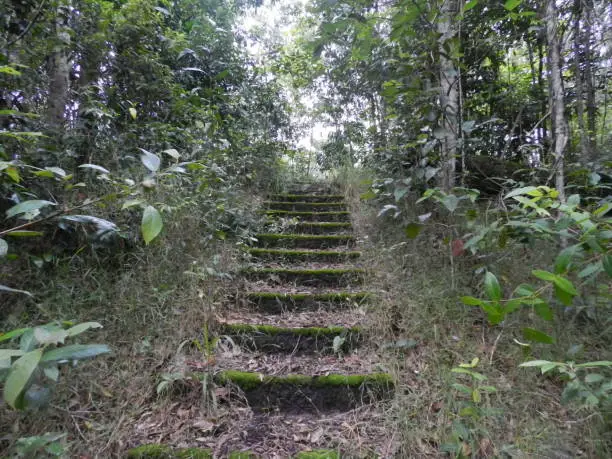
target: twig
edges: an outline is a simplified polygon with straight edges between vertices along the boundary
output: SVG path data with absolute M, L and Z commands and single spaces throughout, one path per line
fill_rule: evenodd
M 41 1 L 35 14 L 34 17 L 27 26 L 22 33 L 13 40 L 7 43 L 6 47 L 8 48 L 24 37 L 29 31 L 36 22 L 38 18 L 39 17 L 43 7 L 46 2 L 46 0 L 41 0 Z
M 489 364 L 492 365 L 492 363 L 493 357 L 497 347 L 497 345 L 503 333 L 503 329 L 499 334 L 494 342 L 494 344 L 490 355 Z

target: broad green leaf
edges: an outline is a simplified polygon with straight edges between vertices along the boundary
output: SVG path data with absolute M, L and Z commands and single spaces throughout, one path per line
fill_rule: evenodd
M 480 306 L 483 302 L 483 301 L 477 298 L 470 296 L 464 296 L 460 298 L 463 303 L 467 305 L 474 306 Z
M 155 172 L 159 170 L 161 163 L 161 159 L 156 155 L 146 150 L 140 148 L 138 149 L 142 152 L 141 156 L 141 160 L 144 165 L 148 169 L 152 172 Z
M 571 246 L 562 250 L 557 256 L 555 260 L 554 269 L 555 274 L 563 274 L 567 271 L 571 261 L 579 246 Z
M 603 267 L 602 268 L 602 263 L 598 262 L 594 262 L 596 263 L 591 263 L 588 265 L 578 273 L 578 277 L 582 279 L 583 278 L 591 276 L 594 274 L 597 274 L 602 271 Z
M 19 337 L 25 333 L 27 331 L 32 329 L 29 327 L 24 328 L 16 329 L 6 333 L 0 333 L 0 342 L 2 342 L 15 338 Z
M 486 376 L 474 371 L 464 368 L 453 368 L 450 372 L 462 374 L 466 374 L 470 376 L 475 380 L 479 381 L 483 381 L 488 380 Z
M 537 187 L 533 186 L 526 186 L 528 187 L 519 188 L 511 191 L 503 197 L 505 198 L 503 199 L 508 199 L 515 196 L 523 195 L 538 189 Z
M 34 330 L 34 336 L 37 342 L 44 345 L 53 344 L 64 344 L 65 339 L 68 335 L 67 331 L 62 329 L 58 327 L 53 328 L 47 327 L 36 327 Z
M 23 408 L 23 395 L 28 385 L 33 374 L 42 358 L 43 349 L 36 349 L 21 356 L 13 365 L 4 387 L 4 398 L 8 405 L 15 409 L 19 409 Z
M 59 369 L 56 365 L 52 365 L 44 368 L 43 371 L 46 377 L 53 381 L 57 382 L 59 377 Z
M 68 337 L 72 337 L 82 333 L 87 330 L 92 329 L 102 328 L 101 324 L 97 322 L 86 322 L 74 326 L 66 330 Z
M 65 346 L 48 351 L 42 356 L 41 362 L 45 363 L 54 362 L 60 362 L 92 358 L 102 354 L 110 353 L 110 348 L 106 345 L 97 344 L 85 345 L 76 344 Z
M 459 367 L 464 368 L 475 368 L 478 364 L 480 360 L 478 357 L 474 357 L 470 363 L 461 363 L 459 366 Z
M 153 239 L 158 236 L 161 231 L 163 227 L 163 222 L 160 214 L 155 208 L 151 206 L 147 206 L 143 213 L 141 227 L 141 231 L 146 244 L 148 245 Z
M 129 109 L 129 113 L 132 119 L 135 120 L 136 120 L 137 116 L 137 111 L 134 107 L 130 107 Z
M 394 197 L 396 202 L 400 201 L 409 191 L 410 189 L 406 187 L 396 187 L 394 191 Z
M 604 381 L 604 376 L 600 374 L 592 373 L 591 374 L 587 374 L 584 379 L 586 383 L 594 383 L 601 382 L 603 379 Z
M 608 276 L 612 277 L 612 255 L 604 255 L 602 259 L 602 264 L 605 271 L 608 275 Z
M 448 211 L 452 213 L 457 209 L 459 202 L 459 198 L 454 195 L 450 194 L 446 196 L 441 200 L 441 201 Z
M 16 183 L 20 183 L 21 179 L 18 169 L 14 167 L 8 167 L 5 171 L 6 174 Z
M 417 223 L 409 223 L 405 228 L 405 233 L 408 238 L 413 239 L 417 237 L 420 232 L 423 226 Z
M 15 349 L 0 349 L 0 361 L 9 359 L 13 357 L 20 356 L 24 355 L 26 353 L 24 351 Z
M 576 368 L 598 367 L 612 367 L 612 361 L 594 361 L 592 362 L 588 362 L 576 365 Z
M 457 383 L 455 383 L 450 386 L 457 390 L 464 393 L 469 394 L 471 394 L 472 389 L 465 385 Z
M 523 336 L 528 340 L 548 344 L 554 344 L 555 342 L 554 338 L 550 336 L 545 333 L 538 330 L 531 328 L 527 327 L 522 329 Z
M 509 11 L 512 11 L 522 3 L 522 0 L 507 0 L 504 5 L 504 8 Z
M 534 307 L 536 314 L 546 321 L 552 321 L 553 319 L 553 312 L 552 310 L 546 302 L 542 301 L 535 304 Z
M 5 240 L 0 238 L 0 257 L 3 257 L 7 255 L 9 246 L 8 247 L 8 243 Z
M 548 364 L 555 363 L 545 360 L 535 360 L 531 361 L 525 362 L 519 365 L 519 367 L 541 367 Z M 562 365 L 564 364 L 558 363 L 558 365 Z
M 554 274 L 543 270 L 533 270 L 532 273 L 534 276 L 543 280 L 550 281 L 554 283 L 558 288 L 564 291 L 573 296 L 579 295 L 577 291 L 571 282 L 567 279 L 559 275 Z
M 360 195 L 360 199 L 363 200 L 369 200 L 373 199 L 377 197 L 377 195 L 374 191 L 370 190 Z
M 28 200 L 20 203 L 10 208 L 6 212 L 6 217 L 11 218 L 18 215 L 38 210 L 44 207 L 49 206 L 55 206 L 56 204 L 52 202 L 44 200 Z
M 131 200 L 126 200 L 123 204 L 121 208 L 123 210 L 136 206 L 139 206 L 145 203 L 145 201 L 140 199 L 129 199 Z
M 80 168 L 85 168 L 92 169 L 96 171 L 101 172 L 105 174 L 110 174 L 110 171 L 101 166 L 93 164 L 83 164 L 78 166 Z
M 481 395 L 478 389 L 474 389 L 472 392 L 472 401 L 477 404 L 481 402 Z
M 485 275 L 484 283 L 485 291 L 488 297 L 493 301 L 499 301 L 502 296 L 502 292 L 501 287 L 495 275 L 491 272 L 487 271 Z
M 180 153 L 175 149 L 167 149 L 162 152 L 170 156 L 175 159 L 180 159 Z

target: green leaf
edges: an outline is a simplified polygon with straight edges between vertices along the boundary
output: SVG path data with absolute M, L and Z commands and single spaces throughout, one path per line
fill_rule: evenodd
M 546 302 L 542 301 L 543 302 L 539 302 L 534 305 L 534 310 L 538 316 L 547 321 L 552 321 L 553 319 L 553 312 L 552 310 Z
M 452 213 L 457 209 L 459 202 L 459 198 L 452 194 L 450 194 L 446 196 L 441 200 L 442 203 L 450 213 Z
M 180 159 L 180 153 L 175 149 L 167 149 L 162 152 L 170 156 L 175 159 Z
M 595 361 L 591 362 L 588 362 L 576 365 L 575 366 L 576 368 L 597 367 L 612 367 L 612 361 Z
M 578 273 L 578 277 L 581 279 L 583 278 L 592 276 L 593 274 L 597 274 L 602 271 L 603 267 L 602 268 L 602 263 L 598 262 L 594 262 L 596 263 L 591 263 L 588 265 Z
M 522 332 L 525 339 L 541 343 L 550 344 L 554 344 L 555 342 L 554 338 L 538 330 L 532 328 L 526 327 L 528 328 L 523 328 Z
M 532 273 L 534 276 L 543 280 L 550 281 L 554 283 L 558 288 L 564 291 L 573 296 L 579 295 L 577 291 L 571 282 L 567 279 L 561 276 L 542 270 L 533 270 Z
M 504 5 L 504 8 L 509 11 L 512 11 L 522 3 L 522 0 L 507 0 Z
M 5 240 L 0 238 L 0 257 L 3 257 L 7 255 L 9 246 L 8 247 L 8 243 Z
M 466 393 L 467 394 L 471 394 L 472 390 L 472 389 L 465 385 L 457 383 L 455 383 L 450 386 L 452 387 L 460 392 Z
M 148 169 L 152 172 L 156 172 L 160 167 L 161 163 L 161 159 L 156 155 L 146 150 L 140 148 L 138 149 L 142 152 L 141 156 L 141 160 L 144 165 Z
M 487 271 L 485 275 L 484 283 L 485 291 L 488 297 L 493 301 L 499 301 L 502 296 L 502 292 L 501 287 L 495 275 L 491 272 Z
M 137 111 L 134 107 L 130 107 L 129 109 L 129 113 L 132 119 L 135 120 L 136 120 L 137 116 Z
M 0 334 L 0 342 L 3 342 L 14 338 L 19 337 L 25 333 L 27 331 L 32 329 L 29 327 L 25 327 L 27 328 L 22 328 L 13 330 L 9 332 Z
M 26 353 L 24 351 L 15 349 L 0 349 L 0 361 L 9 359 L 13 357 L 20 356 L 24 355 Z
M 59 368 L 55 365 L 51 366 L 49 366 L 43 369 L 43 371 L 46 377 L 53 381 L 57 382 L 59 377 Z
M 96 171 L 101 172 L 105 174 L 110 174 L 110 171 L 101 166 L 93 164 L 83 164 L 78 166 L 80 168 L 85 168 L 92 169 Z
M 123 204 L 120 210 L 124 210 L 135 206 L 139 206 L 145 203 L 145 201 L 140 199 L 129 199 L 131 200 L 126 200 Z
M 54 344 L 63 344 L 65 339 L 68 335 L 67 331 L 59 327 L 36 327 L 34 330 L 34 336 L 37 342 L 38 343 L 43 345 Z
M 478 0 L 470 0 L 464 5 L 463 10 L 464 13 L 470 10 L 476 6 L 477 6 L 478 2 Z
M 460 298 L 463 303 L 467 305 L 474 306 L 480 306 L 483 302 L 483 301 L 477 298 L 470 296 L 464 296 Z
M 528 186 L 526 187 L 520 188 L 513 190 L 506 195 L 505 194 L 504 199 L 508 199 L 512 197 L 530 193 L 531 192 L 538 189 L 537 187 L 533 186 Z
M 604 380 L 604 376 L 600 374 L 590 373 L 592 374 L 587 374 L 584 379 L 586 384 L 587 383 L 595 383 L 600 382 Z
M 11 218 L 18 215 L 30 212 L 37 211 L 42 208 L 48 206 L 55 206 L 56 204 L 52 202 L 44 200 L 28 200 L 20 203 L 10 208 L 6 212 L 6 217 Z
M 481 402 L 481 395 L 478 389 L 474 389 L 472 392 L 472 401 L 477 404 Z
M 421 224 L 417 223 L 409 223 L 405 228 L 405 233 L 408 238 L 413 239 L 417 237 L 421 230 L 423 226 Z
M 364 201 L 373 199 L 377 197 L 377 195 L 374 191 L 370 190 L 360 195 L 360 199 Z
M 68 337 L 72 337 L 82 333 L 87 330 L 92 329 L 102 328 L 101 324 L 97 322 L 86 322 L 74 326 L 66 330 Z
M 602 259 L 603 268 L 608 275 L 608 276 L 612 277 L 612 255 L 604 255 Z
M 48 351 L 42 356 L 41 362 L 45 363 L 54 362 L 59 362 L 85 359 L 92 358 L 105 353 L 110 353 L 110 348 L 106 345 L 98 344 L 84 345 L 77 344 L 73 345 L 68 345 Z
M 43 353 L 43 349 L 36 349 L 20 357 L 13 365 L 4 387 L 4 398 L 8 405 L 15 409 L 19 409 L 23 408 L 23 395 L 29 383 L 31 378 L 41 359 Z
M 151 206 L 147 206 L 143 213 L 141 227 L 142 234 L 146 244 L 148 245 L 153 239 L 158 236 L 161 231 L 163 227 L 163 222 L 160 214 L 155 208 Z
M 475 380 L 479 381 L 483 381 L 488 380 L 486 376 L 474 371 L 464 368 L 454 368 L 450 371 L 454 373 L 465 374 L 470 376 Z
M 519 367 L 541 367 L 549 364 L 554 363 L 546 360 L 535 360 L 531 361 L 525 362 L 519 365 Z
M 578 248 L 578 246 L 571 246 L 562 250 L 557 256 L 555 260 L 554 269 L 555 274 L 563 274 L 567 272 L 569 266 L 572 259 Z

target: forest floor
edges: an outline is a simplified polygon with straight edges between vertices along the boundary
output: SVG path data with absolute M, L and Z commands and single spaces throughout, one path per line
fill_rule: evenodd
M 342 189 L 351 217 L 355 247 L 325 250 L 363 253 L 353 264 L 368 270 L 363 285 L 327 285 L 325 292 L 359 294 L 365 290 L 375 293 L 376 300 L 370 305 L 353 300 L 343 311 L 318 310 L 315 321 L 309 308 L 275 312 L 244 310 L 246 292 L 269 292 L 269 280 L 281 294 L 320 294 L 319 287 L 284 282 L 281 278 L 242 280 L 241 269 L 254 258 L 230 241 L 203 242 L 197 215 L 186 215 L 167 228 L 166 238 L 180 240 L 183 244 L 157 245 L 144 252 L 127 254 L 112 264 L 90 265 L 91 261 L 75 257 L 47 272 L 28 277 L 28 290 L 47 292 L 38 301 L 3 305 L 10 308 L 1 329 L 16 328 L 25 322 L 44 323 L 59 317 L 100 321 L 105 329 L 91 333 L 90 340 L 111 344 L 114 354 L 63 371 L 49 409 L 20 413 L 2 411 L 0 451 L 11 446 L 15 438 L 52 432 L 66 432 L 71 457 L 125 457 L 129 449 L 145 444 L 162 444 L 174 448 L 208 448 L 219 458 L 233 451 L 254 451 L 264 457 L 288 457 L 302 451 L 313 451 L 342 452 L 344 457 L 445 457 L 444 449 L 461 451 L 466 457 L 597 457 L 589 420 L 559 402 L 561 382 L 517 368 L 524 356 L 511 333 L 488 327 L 479 312 L 459 304 L 458 293 L 473 288 L 469 269 L 462 260 L 450 260 L 440 233 L 430 232 L 408 241 L 402 231 L 377 216 L 378 210 L 359 200 L 360 187 L 349 182 Z M 226 369 L 278 376 L 297 374 L 313 375 L 391 373 L 395 388 L 393 397 L 333 410 L 277 410 L 253 410 L 252 399 L 236 380 L 229 384 L 215 383 L 215 374 Z M 228 339 L 215 340 L 224 326 L 238 323 L 300 328 L 306 326 L 362 327 L 365 343 L 342 353 L 268 352 L 252 348 L 240 333 Z M 478 402 L 456 390 L 457 384 L 474 384 L 451 370 L 478 357 L 474 370 L 484 375 L 496 392 L 484 393 Z M 346 263 L 308 261 L 306 266 L 313 269 L 345 267 Z M 247 207 L 262 207 L 262 197 L 243 195 Z M 255 266 L 282 268 L 295 264 L 255 262 Z M 291 392 L 282 395 L 292 403 L 296 400 Z M 287 346 L 287 342 L 273 341 L 273 346 Z M 313 248 L 300 248 L 296 251 L 313 252 Z M 534 254 L 524 253 L 522 263 Z M 476 405 L 477 411 L 464 411 Z

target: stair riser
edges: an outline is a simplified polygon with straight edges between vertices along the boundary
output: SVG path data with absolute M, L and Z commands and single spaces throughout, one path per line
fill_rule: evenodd
M 282 210 L 304 212 L 330 212 L 347 211 L 347 206 L 343 203 L 303 203 L 281 202 L 272 202 L 267 204 L 268 208 L 271 210 Z
M 325 212 L 321 213 L 311 212 L 276 211 L 269 211 L 265 213 L 271 218 L 288 218 L 286 219 L 296 218 L 301 221 L 322 222 L 350 222 L 350 213 L 338 212 Z
M 362 296 L 351 298 L 343 298 L 319 300 L 312 296 L 304 298 L 296 299 L 284 297 L 269 297 L 247 296 L 246 299 L 247 304 L 258 310 L 273 314 L 278 314 L 285 311 L 309 311 L 322 309 L 329 310 L 343 309 L 352 307 L 356 304 L 366 304 L 369 300 L 369 296 Z
M 349 386 L 338 386 L 320 387 L 302 386 L 295 384 L 282 384 L 273 383 L 269 384 L 262 384 L 254 388 L 244 390 L 244 395 L 251 407 L 258 412 L 272 412 L 277 410 L 288 413 L 299 413 L 342 412 L 350 410 L 362 405 L 392 398 L 394 392 L 392 386 L 373 384 L 366 384 L 357 387 Z
M 331 234 L 346 233 L 350 233 L 354 230 L 350 224 L 343 224 L 340 226 L 330 226 L 326 225 L 322 226 L 318 225 L 314 225 L 306 223 L 299 223 L 290 227 L 289 231 L 296 233 L 307 234 L 320 235 Z
M 361 253 L 357 252 L 351 252 L 332 254 L 320 253 L 312 252 L 296 254 L 287 253 L 259 252 L 254 251 L 249 253 L 255 260 L 261 260 L 272 261 L 280 263 L 285 262 L 291 263 L 302 262 L 325 262 L 340 263 L 358 259 Z
M 351 236 L 342 236 L 344 237 L 322 238 L 311 239 L 305 238 L 292 238 L 258 237 L 258 245 L 265 248 L 276 247 L 302 249 L 329 249 L 341 247 L 353 247 L 355 244 L 355 239 Z
M 334 354 L 333 344 L 334 336 L 327 334 L 308 336 L 290 333 L 280 333 L 273 335 L 269 335 L 245 332 L 246 333 L 234 334 L 227 333 L 234 343 L 247 350 L 272 353 L 310 354 L 314 353 L 327 354 Z M 361 335 L 357 332 L 351 332 L 346 335 L 345 340 L 340 350 L 346 352 L 359 346 L 363 341 Z M 220 333 L 224 334 L 222 328 Z
M 331 273 L 314 273 L 310 274 L 292 273 L 285 273 L 249 272 L 244 275 L 249 279 L 255 281 L 259 280 L 266 281 L 274 281 L 277 279 L 281 282 L 294 284 L 296 285 L 322 287 L 329 286 L 335 286 L 344 287 L 363 283 L 363 274 L 355 273 L 345 273 L 341 274 Z

